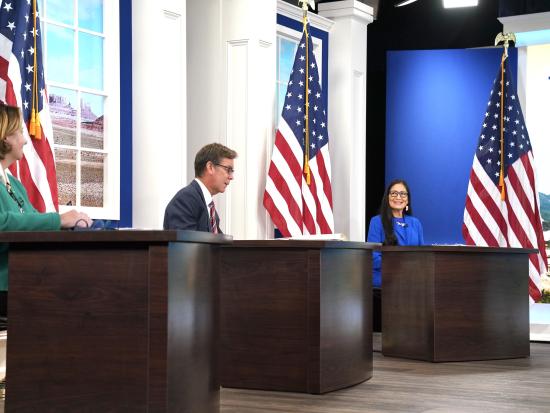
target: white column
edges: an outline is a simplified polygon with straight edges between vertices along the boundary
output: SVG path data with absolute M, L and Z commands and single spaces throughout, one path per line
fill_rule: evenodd
M 228 146 L 240 153 L 235 163 L 235 178 L 225 197 L 225 204 L 220 202 L 225 220 L 224 230 L 238 239 L 262 239 L 266 237 L 269 224 L 262 202 L 267 169 L 273 140 L 274 122 L 276 53 L 276 0 L 235 0 L 224 2 L 222 16 L 222 54 L 225 67 L 220 68 L 222 79 L 221 93 L 224 97 L 222 127 Z
M 366 68 L 367 42 L 367 25 L 373 21 L 373 8 L 355 0 L 339 1 L 319 4 L 319 14 L 335 21 L 329 36 L 328 80 L 328 120 L 332 169 L 332 182 L 335 224 L 335 232 L 345 234 L 350 240 L 364 241 L 366 236 L 365 211 L 366 196 L 365 192 L 366 158 Z
M 162 0 L 157 2 L 141 1 L 132 1 L 132 38 L 133 46 L 132 67 L 133 147 L 132 152 L 133 174 L 133 226 L 139 228 L 162 228 L 163 217 L 166 204 L 187 179 L 185 175 L 187 154 L 186 144 L 186 0 Z

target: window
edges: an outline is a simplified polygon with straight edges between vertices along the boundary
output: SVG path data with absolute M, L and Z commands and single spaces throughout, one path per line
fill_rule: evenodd
M 281 114 L 285 98 L 287 86 L 290 76 L 292 70 L 293 62 L 299 40 L 290 39 L 278 33 L 277 40 L 277 113 Z
M 39 6 L 42 21 L 45 76 L 48 93 L 54 140 L 60 211 L 67 210 L 69 205 L 78 207 L 96 218 L 119 219 L 120 168 L 119 161 L 120 142 L 119 135 L 119 56 L 118 0 L 41 0 Z

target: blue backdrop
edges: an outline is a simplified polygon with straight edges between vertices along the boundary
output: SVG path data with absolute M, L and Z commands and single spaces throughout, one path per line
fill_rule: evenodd
M 413 211 L 423 224 L 425 243 L 464 243 L 461 232 L 464 206 L 470 171 L 490 92 L 499 68 L 502 49 L 475 49 L 471 50 L 434 50 L 389 52 L 387 57 L 386 166 L 385 174 L 386 184 L 397 177 L 408 181 L 411 190 Z M 517 65 L 517 50 L 510 49 L 510 66 L 515 73 Z

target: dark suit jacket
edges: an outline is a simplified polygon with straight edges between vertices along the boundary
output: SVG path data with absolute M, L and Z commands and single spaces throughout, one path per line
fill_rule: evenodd
M 176 194 L 168 204 L 165 210 L 164 220 L 163 229 L 193 230 L 207 232 L 211 232 L 209 213 L 206 207 L 205 200 L 200 186 L 194 179 L 190 184 L 179 191 Z M 219 228 L 219 217 L 216 212 L 216 224 L 218 227 L 218 231 L 221 235 L 222 231 Z

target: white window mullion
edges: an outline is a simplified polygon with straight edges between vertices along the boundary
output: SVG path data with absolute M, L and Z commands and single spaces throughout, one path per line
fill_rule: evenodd
M 109 149 L 105 157 L 104 182 L 104 203 L 110 206 L 109 214 L 114 217 L 118 217 L 120 206 L 120 82 L 118 76 L 114 76 L 104 69 L 104 89 L 107 93 L 104 103 L 105 114 L 110 113 L 110 117 L 105 116 L 104 131 L 104 147 Z M 104 68 L 120 68 L 120 47 L 118 23 L 120 10 L 118 1 L 106 0 L 104 4 L 104 18 L 103 33 L 108 41 L 104 41 Z

